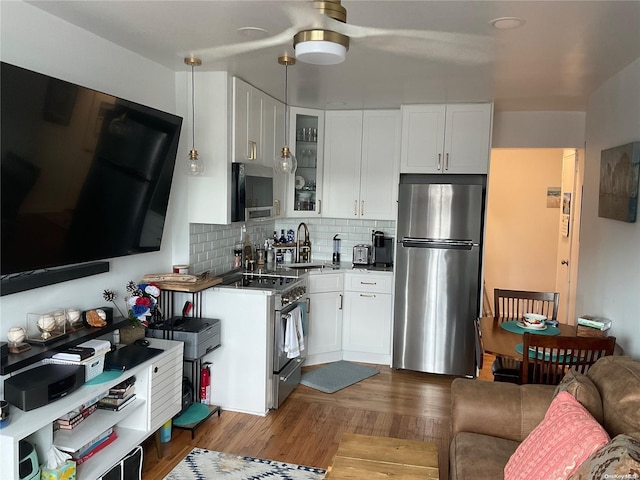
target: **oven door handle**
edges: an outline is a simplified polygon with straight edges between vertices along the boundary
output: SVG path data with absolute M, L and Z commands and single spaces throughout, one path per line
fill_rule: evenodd
M 283 382 L 287 382 L 291 376 L 295 373 L 296 373 L 297 368 L 295 369 L 293 369 L 286 377 L 284 376 L 280 376 L 280 381 Z M 293 360 L 297 363 L 301 363 L 302 361 L 303 360 L 299 357 Z

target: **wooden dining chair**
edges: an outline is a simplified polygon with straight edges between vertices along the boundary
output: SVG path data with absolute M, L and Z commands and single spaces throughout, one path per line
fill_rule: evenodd
M 571 337 L 538 335 L 525 332 L 523 336 L 523 358 L 520 381 L 521 384 L 531 383 L 555 385 L 559 384 L 568 370 L 572 369 L 584 375 L 592 364 L 602 357 L 613 354 L 616 342 L 616 337 Z
M 556 320 L 559 301 L 559 292 L 543 292 L 516 290 L 494 289 L 494 307 L 495 317 L 503 321 L 521 319 L 525 313 L 535 313 L 544 315 L 551 320 Z M 492 364 L 492 373 L 495 381 L 501 381 L 519 384 L 522 366 L 520 361 L 498 356 Z

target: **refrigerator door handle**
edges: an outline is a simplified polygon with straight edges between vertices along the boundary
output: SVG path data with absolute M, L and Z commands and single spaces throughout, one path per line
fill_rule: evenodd
M 478 246 L 478 244 L 474 244 L 472 240 L 458 240 L 436 239 L 423 238 L 407 237 L 403 237 L 401 241 L 403 247 L 443 249 L 471 250 L 474 246 Z

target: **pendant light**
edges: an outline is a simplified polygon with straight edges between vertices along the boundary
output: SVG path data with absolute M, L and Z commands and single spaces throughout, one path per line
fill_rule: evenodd
M 288 124 L 287 120 L 289 116 L 288 111 L 288 65 L 295 65 L 295 58 L 286 55 L 278 58 L 278 63 L 285 66 L 285 98 L 284 133 L 284 145 L 279 156 L 274 159 L 274 171 L 277 173 L 294 174 L 297 168 L 297 160 L 289 148 L 288 143 Z
M 194 95 L 195 97 L 194 88 L 194 67 L 203 64 L 199 58 L 192 57 L 188 57 L 184 59 L 185 64 L 191 66 L 191 97 L 192 129 L 192 147 L 190 151 L 186 165 L 186 173 L 191 176 L 196 176 L 204 174 L 204 162 L 198 158 L 198 153 L 195 147 L 195 104 Z

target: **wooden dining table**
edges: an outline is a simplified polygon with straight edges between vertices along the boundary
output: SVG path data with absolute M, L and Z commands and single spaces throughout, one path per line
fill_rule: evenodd
M 490 316 L 492 317 L 480 317 L 480 330 L 482 338 L 484 353 L 490 353 L 495 355 L 512 359 L 522 361 L 522 355 L 516 351 L 516 346 L 523 341 L 522 334 L 509 332 L 499 325 L 504 322 L 517 320 L 512 318 L 502 318 Z M 566 336 L 577 336 L 577 327 L 572 325 L 558 324 L 557 328 L 560 330 L 559 335 Z

